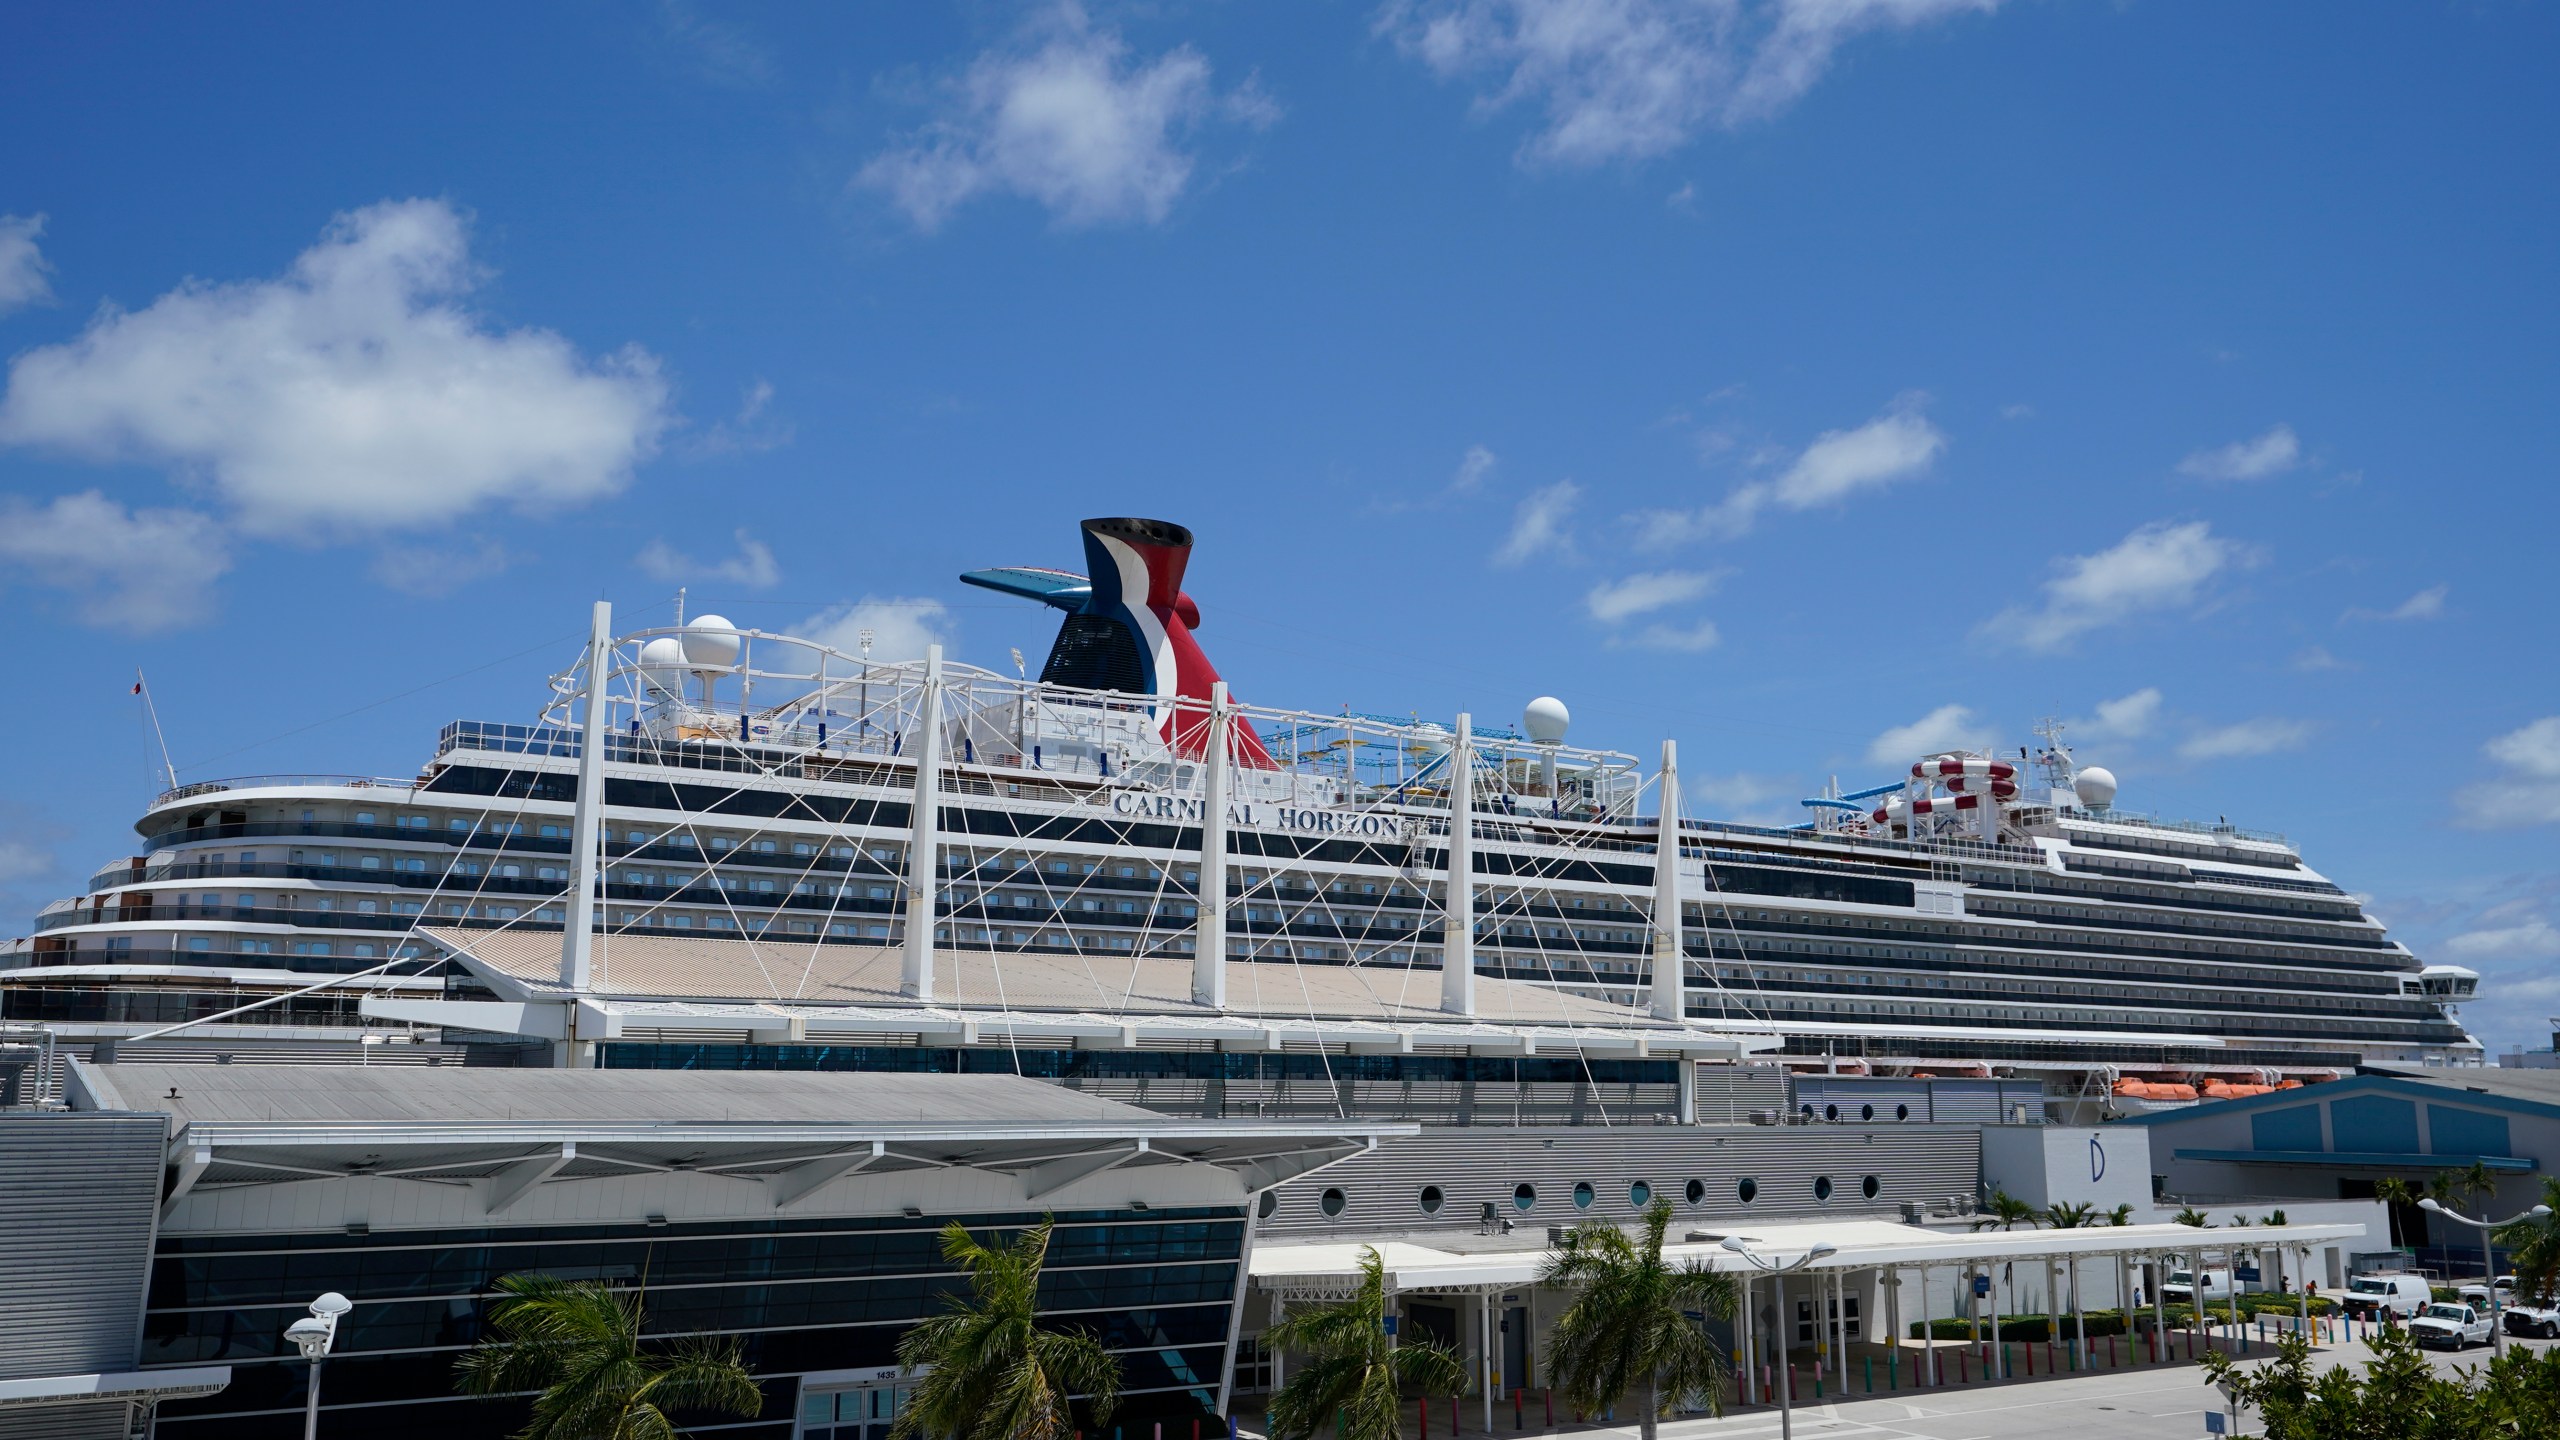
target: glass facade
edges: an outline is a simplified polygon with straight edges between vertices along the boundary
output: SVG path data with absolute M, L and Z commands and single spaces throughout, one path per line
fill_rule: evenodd
M 485 1306 L 499 1277 L 528 1271 L 643 1286 L 650 1337 L 736 1336 L 767 1397 L 755 1422 L 707 1419 L 701 1430 L 762 1440 L 788 1440 L 828 1388 L 801 1379 L 896 1365 L 897 1339 L 966 1284 L 940 1256 L 937 1219 L 783 1219 L 658 1225 L 534 1226 L 355 1234 L 163 1235 L 155 1257 L 141 1361 L 147 1366 L 229 1363 L 233 1382 L 218 1395 L 163 1407 L 156 1428 L 161 1440 L 264 1440 L 301 1412 L 310 1372 L 281 1334 L 321 1291 L 338 1290 L 353 1302 L 323 1373 L 321 1434 L 384 1440 L 509 1432 L 523 1423 L 525 1401 L 458 1398 L 451 1378 L 457 1356 L 482 1337 Z M 1087 1328 L 1122 1361 L 1122 1421 L 1185 1421 L 1213 1410 L 1244 1235 L 1240 1208 L 1058 1214 L 1040 1296 L 1057 1323 Z M 841 1425 L 832 1399 L 823 1430 L 843 1440 L 862 1440 L 872 1404 L 890 1405 L 889 1389 L 866 1389 Z M 1039 1215 L 957 1216 L 984 1240 L 1009 1241 Z

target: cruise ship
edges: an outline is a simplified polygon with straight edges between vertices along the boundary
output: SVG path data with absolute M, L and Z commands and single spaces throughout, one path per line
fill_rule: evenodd
M 451 960 L 495 932 L 560 934 L 585 914 L 604 954 L 618 935 L 732 941 L 782 996 L 794 971 L 918 953 L 1054 964 L 1190 960 L 1204 944 L 1240 962 L 1368 969 L 1368 985 L 1459 1006 L 1473 975 L 1554 988 L 1582 1000 L 1680 1010 L 1686 1026 L 1740 1036 L 1798 1071 L 1875 1076 L 2018 1077 L 2124 1110 L 2209 1092 L 2341 1075 L 2364 1063 L 2478 1064 L 2456 1012 L 2476 978 L 2453 966 L 2426 966 L 2279 835 L 2128 813 L 2104 769 L 2078 765 L 2055 725 L 2025 749 L 1919 755 L 1871 788 L 1813 796 L 1797 827 L 1727 823 L 1682 812 L 1673 747 L 1652 757 L 1567 743 L 1567 707 L 1540 696 L 1511 724 L 1288 710 L 1235 697 L 1200 645 L 1201 609 L 1184 588 L 1194 537 L 1163 520 L 1084 521 L 1082 571 L 1031 567 L 970 571 L 961 581 L 1063 612 L 1037 678 L 927 657 L 894 661 L 705 616 L 597 638 L 514 720 L 448 722 L 415 772 L 392 777 L 264 774 L 175 785 L 136 821 L 137 853 L 109 862 L 0 954 L 0 1023 L 42 1026 L 65 1048 L 121 1058 L 542 1064 L 521 1037 L 399 1020 L 399 1001 L 487 997 Z M 592 1064 L 740 1063 L 713 1052 L 606 1044 Z M 581 760 L 602 749 L 594 814 L 579 814 Z

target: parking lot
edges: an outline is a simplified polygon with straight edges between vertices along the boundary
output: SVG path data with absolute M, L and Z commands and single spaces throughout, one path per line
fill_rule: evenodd
M 2065 1374 L 1844 1400 L 1807 1401 L 1794 1407 L 1794 1435 L 1885 1440 L 2041 1440 L 2068 1435 L 2074 1440 L 2189 1440 L 2206 1435 L 2205 1411 L 2222 1407 L 2219 1396 L 2199 1366 L 2181 1364 Z M 1719 1418 L 1687 1418 L 1663 1422 L 1662 1440 L 1772 1440 L 1780 1434 L 1780 1416 L 1773 1407 L 1750 1407 Z M 2486 1345 L 2459 1352 L 2428 1352 L 2431 1363 L 2444 1374 L 2486 1365 L 2493 1352 Z M 2371 1354 L 2360 1341 L 2315 1348 L 2315 1364 L 2362 1366 Z M 1633 1437 L 1635 1425 L 1560 1427 L 1553 1434 Z M 2508 1338 L 2507 1344 L 2541 1351 L 2560 1342 Z M 2252 1363 L 2273 1350 L 2253 1346 Z M 2244 1414 L 2239 1434 L 2253 1428 Z M 1511 1433 L 1508 1424 L 1497 1426 L 1496 1435 Z

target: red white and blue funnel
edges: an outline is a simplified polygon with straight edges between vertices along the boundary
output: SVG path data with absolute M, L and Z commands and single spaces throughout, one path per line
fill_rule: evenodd
M 1082 521 L 1088 575 L 1028 567 L 967 572 L 963 582 L 1040 601 L 1068 613 L 1042 671 L 1041 681 L 1150 698 L 1157 732 L 1177 758 L 1196 759 L 1205 754 L 1208 698 L 1219 676 L 1194 637 L 1201 622 L 1197 604 L 1181 589 L 1194 539 L 1189 529 L 1169 522 L 1138 518 L 1105 518 Z M 1230 754 L 1235 764 L 1274 769 L 1274 762 L 1248 722 L 1239 716 L 1232 722 Z

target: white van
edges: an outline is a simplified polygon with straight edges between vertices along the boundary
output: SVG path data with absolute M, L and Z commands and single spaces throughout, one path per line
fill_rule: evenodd
M 2199 1272 L 2181 1269 L 2172 1272 L 2161 1287 L 2162 1298 L 2169 1303 L 2193 1305 L 2197 1303 L 2199 1288 L 2203 1302 L 2209 1303 L 2229 1300 L 2233 1294 L 2229 1270 L 2212 1269 Z
M 2349 1315 L 2370 1315 L 2381 1311 L 2403 1319 L 2417 1315 L 2432 1302 L 2432 1291 L 2425 1276 L 2393 1273 L 2353 1276 L 2345 1293 L 2339 1297 Z

